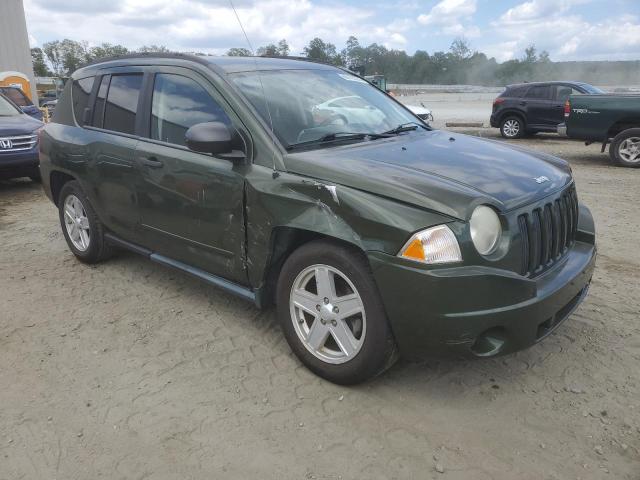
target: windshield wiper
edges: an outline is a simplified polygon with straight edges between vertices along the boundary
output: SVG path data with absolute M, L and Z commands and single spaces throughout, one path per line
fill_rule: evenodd
M 408 122 L 399 125 L 392 129 L 383 133 L 383 135 L 393 135 L 398 134 L 403 132 L 416 130 L 419 128 L 423 128 L 428 131 L 427 127 L 417 122 Z
M 288 150 L 304 147 L 312 145 L 327 143 L 335 141 L 363 140 L 367 138 L 371 139 L 386 138 L 392 136 L 387 133 L 344 132 L 340 132 L 335 132 L 327 134 L 317 139 L 291 144 L 285 148 Z

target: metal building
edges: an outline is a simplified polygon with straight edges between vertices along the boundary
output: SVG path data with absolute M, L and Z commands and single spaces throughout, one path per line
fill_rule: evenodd
M 0 74 L 6 79 L 17 79 L 21 77 L 15 74 L 22 74 L 29 79 L 31 91 L 25 93 L 29 94 L 37 106 L 36 82 L 33 70 L 29 41 L 26 24 L 23 0 L 0 0 Z

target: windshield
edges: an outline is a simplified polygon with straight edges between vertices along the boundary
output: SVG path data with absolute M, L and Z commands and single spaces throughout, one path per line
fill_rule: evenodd
M 589 84 L 584 84 L 584 83 L 579 85 L 589 94 L 602 94 L 607 93 L 602 90 L 601 89 Z
M 283 70 L 244 72 L 231 75 L 233 80 L 268 125 L 273 124 L 274 133 L 287 148 L 297 144 L 310 144 L 340 133 L 355 134 L 359 133 L 372 135 L 381 134 L 404 124 L 420 122 L 416 118 L 363 79 L 343 71 L 314 69 L 312 70 Z
M 0 116 L 12 116 L 19 115 L 23 113 L 7 100 L 4 96 L 0 95 Z

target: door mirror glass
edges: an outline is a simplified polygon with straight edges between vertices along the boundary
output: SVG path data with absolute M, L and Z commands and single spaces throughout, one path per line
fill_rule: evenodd
M 185 138 L 185 142 L 188 148 L 196 152 L 209 153 L 216 155 L 232 153 L 233 149 L 232 134 L 227 125 L 221 122 L 204 122 L 192 126 L 186 131 Z

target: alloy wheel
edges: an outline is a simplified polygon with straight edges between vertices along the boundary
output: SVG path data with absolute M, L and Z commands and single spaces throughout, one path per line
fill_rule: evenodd
M 630 137 L 621 142 L 618 148 L 618 153 L 621 158 L 626 162 L 631 163 L 636 163 L 640 162 L 640 137 Z
M 86 251 L 89 247 L 91 236 L 89 222 L 85 209 L 81 201 L 74 195 L 70 195 L 66 197 L 64 204 L 64 221 L 67 233 L 74 247 L 78 250 L 82 252 Z
M 514 137 L 517 136 L 520 131 L 520 124 L 517 120 L 513 119 L 510 119 L 505 122 L 503 126 L 503 130 L 506 136 L 510 137 Z
M 294 328 L 300 340 L 307 350 L 322 361 L 334 364 L 344 363 L 355 357 L 362 347 L 366 333 L 366 318 L 364 305 L 361 297 L 354 285 L 345 274 L 333 267 L 321 264 L 308 267 L 301 271 L 293 282 L 290 295 L 290 313 Z

